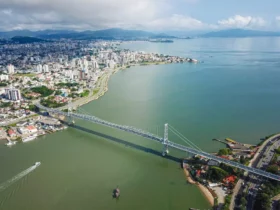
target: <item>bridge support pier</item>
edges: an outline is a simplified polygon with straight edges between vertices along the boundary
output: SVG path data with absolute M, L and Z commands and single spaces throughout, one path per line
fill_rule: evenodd
M 70 124 L 75 124 L 74 118 L 72 116 L 72 103 L 70 99 L 68 102 L 68 108 L 67 112 L 68 110 L 67 118 L 67 122 Z
M 163 149 L 162 156 L 164 156 L 169 153 L 168 146 L 168 125 L 166 122 L 164 130 L 164 133 L 163 146 L 164 144 Z

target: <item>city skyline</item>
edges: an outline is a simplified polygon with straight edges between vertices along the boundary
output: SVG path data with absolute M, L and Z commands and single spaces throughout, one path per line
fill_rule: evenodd
M 180 31 L 204 31 L 219 30 L 233 28 L 237 28 L 280 31 L 280 14 L 277 10 L 280 4 L 277 0 L 269 0 L 268 2 L 254 1 L 251 0 L 244 2 L 240 0 L 236 1 L 229 0 L 227 1 L 217 0 L 213 1 L 199 0 L 179 0 L 175 1 L 167 0 L 148 0 L 138 1 L 120 0 L 122 1 L 108 0 L 103 1 L 91 0 L 74 1 L 64 0 L 60 1 L 30 0 L 18 1 L 20 0 L 2 0 L 0 3 L 0 31 L 20 30 L 27 29 L 32 30 L 55 29 L 93 30 L 112 28 L 137 29 L 155 31 L 177 30 Z

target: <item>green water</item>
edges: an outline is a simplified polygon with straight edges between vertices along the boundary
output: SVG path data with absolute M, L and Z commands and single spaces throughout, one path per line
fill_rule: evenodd
M 100 99 L 84 106 L 84 111 L 113 122 L 135 126 L 160 135 L 163 135 L 163 124 L 167 122 L 206 151 L 212 152 L 224 146 L 210 139 L 230 137 L 237 140 L 250 143 L 258 143 L 260 138 L 279 131 L 280 116 L 279 109 L 280 105 L 279 60 L 280 39 L 204 39 L 176 41 L 172 44 L 154 43 L 137 43 L 125 44 L 121 47 L 160 53 L 195 57 L 205 62 L 200 64 L 180 64 L 134 67 L 117 73 L 110 79 L 108 92 Z M 84 209 L 105 210 L 109 209 L 130 210 L 155 209 L 166 210 L 187 209 L 191 207 L 203 209 L 209 208 L 209 204 L 197 188 L 187 184 L 179 164 L 173 160 L 160 158 L 161 146 L 148 140 L 108 128 L 77 120 L 78 127 L 46 136 L 25 144 L 21 144 L 8 148 L 0 144 L 0 183 L 4 183 L 37 161 L 42 161 L 41 166 L 6 189 L 0 192 L 0 209 L 9 210 L 41 210 Z M 121 190 L 121 196 L 119 200 L 112 199 L 112 190 L 118 185 Z M 178 158 L 185 157 L 184 153 L 171 150 L 171 155 Z M 172 141 L 183 143 L 170 132 L 169 136 Z

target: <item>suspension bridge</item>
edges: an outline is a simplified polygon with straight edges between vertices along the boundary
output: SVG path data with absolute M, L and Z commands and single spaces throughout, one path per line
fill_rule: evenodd
M 164 125 L 164 137 L 159 136 L 143 130 L 131 126 L 121 125 L 100 119 L 100 118 L 93 116 L 89 114 L 81 114 L 76 112 L 72 112 L 72 109 L 69 105 L 68 112 L 65 112 L 58 109 L 48 108 L 38 103 L 34 104 L 39 108 L 53 114 L 62 115 L 68 118 L 74 123 L 74 118 L 83 120 L 102 125 L 137 135 L 145 138 L 159 143 L 163 145 L 163 150 L 162 155 L 164 156 L 169 153 L 168 148 L 173 148 L 182 151 L 201 156 L 205 158 L 214 160 L 220 163 L 223 163 L 243 170 L 254 174 L 260 176 L 275 180 L 280 181 L 280 176 L 264 171 L 260 169 L 249 167 L 237 162 L 231 161 L 208 153 L 203 151 L 192 142 L 186 138 L 175 129 L 167 124 Z M 168 139 L 168 131 L 169 129 L 173 132 L 190 146 L 186 146 L 179 144 L 173 142 Z

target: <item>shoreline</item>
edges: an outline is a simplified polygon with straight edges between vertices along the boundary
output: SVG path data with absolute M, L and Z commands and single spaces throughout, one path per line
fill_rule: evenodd
M 110 79 L 112 75 L 120 71 L 121 70 L 129 69 L 131 67 L 138 66 L 142 66 L 159 65 L 163 65 L 174 64 L 176 63 L 160 62 L 156 62 L 152 63 L 136 64 L 132 64 L 121 67 L 118 67 L 114 69 L 113 68 L 111 72 L 106 72 L 97 82 L 101 82 L 99 92 L 94 95 L 88 96 L 87 99 L 82 99 L 84 98 L 78 99 L 79 100 L 73 102 L 73 104 L 77 103 L 76 107 L 79 107 L 87 104 L 95 100 L 97 100 L 101 97 L 105 95 L 105 94 L 108 90 L 108 84 Z M 107 77 L 103 85 L 101 80 L 104 75 L 104 77 Z M 68 107 L 62 106 L 64 107 L 60 107 L 57 109 L 64 109 Z M 94 91 L 94 90 L 95 89 L 91 90 Z M 183 62 L 186 63 L 188 62 Z
M 208 188 L 199 183 L 194 181 L 191 177 L 190 173 L 189 172 L 186 168 L 183 168 L 184 172 L 185 175 L 188 182 L 188 183 L 193 184 L 195 184 L 200 190 L 206 199 L 210 204 L 212 206 L 214 206 L 214 198 L 210 191 L 209 192 Z

